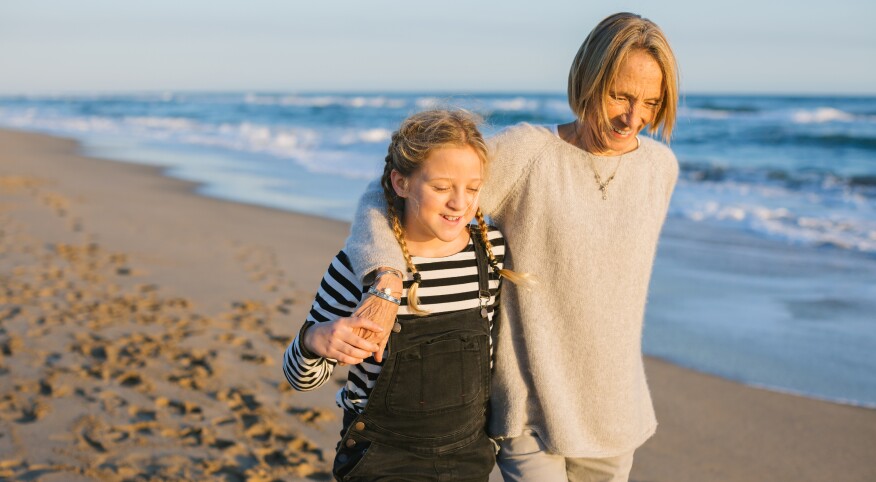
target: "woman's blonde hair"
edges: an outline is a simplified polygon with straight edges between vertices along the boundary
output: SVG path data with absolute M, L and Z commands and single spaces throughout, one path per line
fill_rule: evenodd
M 432 151 L 444 147 L 471 147 L 480 159 L 482 170 L 486 170 L 488 160 L 487 147 L 478 128 L 482 118 L 472 113 L 461 109 L 424 111 L 408 117 L 392 135 L 381 182 L 388 207 L 389 220 L 395 236 L 401 248 L 409 270 L 413 275 L 414 281 L 408 289 L 408 304 L 411 312 L 418 315 L 428 314 L 418 307 L 417 289 L 422 280 L 409 252 L 405 240 L 404 232 L 399 213 L 404 211 L 404 198 L 398 196 L 392 185 L 391 174 L 394 169 L 405 177 L 409 177 L 420 168 Z M 498 274 L 516 283 L 526 276 L 505 269 L 498 269 L 498 262 L 492 252 L 492 247 L 488 237 L 488 228 L 481 210 L 477 207 L 476 216 L 479 235 L 486 249 L 490 264 Z
M 633 51 L 644 51 L 651 55 L 660 67 L 663 75 L 663 88 L 661 104 L 648 130 L 652 135 L 662 128 L 662 140 L 669 142 L 675 123 L 678 99 L 678 71 L 675 57 L 667 39 L 659 27 L 651 21 L 636 14 L 623 12 L 608 16 L 592 30 L 579 49 L 570 69 L 568 88 L 568 102 L 580 122 L 585 122 L 585 110 L 591 109 L 596 123 L 596 132 L 606 132 L 610 128 L 606 103 L 610 90 L 622 63 Z M 591 134 L 590 140 L 596 150 L 608 149 L 602 136 Z

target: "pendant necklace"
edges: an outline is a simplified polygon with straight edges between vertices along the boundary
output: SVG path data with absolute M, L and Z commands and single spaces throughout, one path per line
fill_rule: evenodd
M 617 162 L 617 165 L 611 175 L 603 182 L 594 162 L 594 155 L 582 148 L 582 150 L 588 154 L 591 168 L 594 174 L 594 179 L 602 195 L 602 200 L 607 200 L 607 189 L 609 185 L 614 179 L 626 153 L 620 156 Z M 575 136 L 570 143 L 576 147 L 581 139 L 577 120 L 573 127 Z M 638 136 L 636 136 L 637 145 L 635 150 L 640 147 L 640 140 Z
M 618 160 L 615 168 L 611 175 L 603 182 L 601 177 L 596 167 L 594 160 L 596 156 L 590 155 L 590 164 L 594 174 L 594 178 L 599 190 L 601 191 L 603 200 L 607 200 L 607 188 L 614 178 L 619 168 L 626 153 L 623 153 Z M 640 142 L 638 136 L 636 136 L 637 146 L 636 150 L 640 146 Z

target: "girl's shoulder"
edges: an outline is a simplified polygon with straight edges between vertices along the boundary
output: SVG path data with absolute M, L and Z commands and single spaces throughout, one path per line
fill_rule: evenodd
M 345 248 L 338 252 L 328 265 L 324 278 L 330 278 L 336 281 L 351 285 L 351 287 L 355 287 L 359 285 L 359 277 L 354 268 Z

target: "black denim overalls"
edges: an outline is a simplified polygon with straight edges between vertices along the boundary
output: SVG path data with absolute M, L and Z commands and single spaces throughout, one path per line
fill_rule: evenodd
M 397 320 L 389 339 L 387 356 L 363 413 L 358 415 L 345 411 L 343 437 L 338 447 L 333 472 L 338 481 L 487 481 L 495 462 L 494 446 L 485 431 L 490 383 L 490 331 L 486 308 L 489 298 L 489 266 L 485 249 L 479 237 L 474 233 L 472 237 L 478 264 L 480 308 Z

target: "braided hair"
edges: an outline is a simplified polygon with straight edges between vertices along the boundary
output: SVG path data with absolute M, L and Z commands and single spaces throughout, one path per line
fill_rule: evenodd
M 398 130 L 393 133 L 385 160 L 384 170 L 381 181 L 387 206 L 390 225 L 404 256 L 408 269 L 412 274 L 413 282 L 408 289 L 408 305 L 411 312 L 417 315 L 429 314 L 420 308 L 416 291 L 423 280 L 412 259 L 405 240 L 405 233 L 401 220 L 405 207 L 405 199 L 397 195 L 392 184 L 391 173 L 395 171 L 407 178 L 419 169 L 432 151 L 446 146 L 471 147 L 476 153 L 485 168 L 487 161 L 487 148 L 482 135 L 477 127 L 481 120 L 477 115 L 461 109 L 452 110 L 429 110 L 412 115 L 403 121 Z M 526 275 L 503 269 L 498 269 L 498 262 L 494 256 L 488 237 L 487 226 L 479 208 L 476 214 L 479 227 L 479 233 L 486 247 L 492 268 L 500 275 L 515 283 L 526 280 Z

